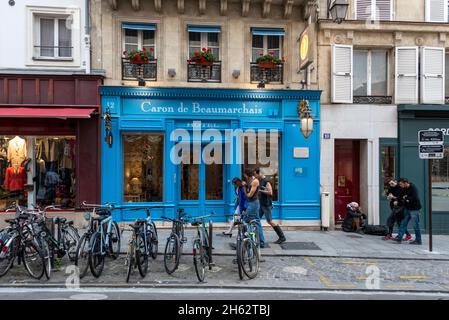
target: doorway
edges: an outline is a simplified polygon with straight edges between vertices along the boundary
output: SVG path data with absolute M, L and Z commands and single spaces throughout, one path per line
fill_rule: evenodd
M 335 151 L 334 166 L 335 170 L 334 183 L 335 196 L 334 205 L 334 214 L 336 223 L 343 221 L 346 215 L 346 205 L 353 201 L 360 203 L 360 140 L 335 140 Z

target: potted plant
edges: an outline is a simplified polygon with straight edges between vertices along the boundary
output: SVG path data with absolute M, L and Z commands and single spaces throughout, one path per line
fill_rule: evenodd
M 275 57 L 273 52 L 268 52 L 270 53 L 265 55 L 261 54 L 260 53 L 260 57 L 256 60 L 258 67 L 266 69 L 271 69 L 276 68 L 276 66 L 283 63 L 284 61 L 284 59 L 280 59 L 276 57 Z
M 210 48 L 206 49 L 207 48 L 202 48 L 202 50 L 198 52 L 196 50 L 188 61 L 188 63 L 194 63 L 198 65 L 205 66 L 212 66 L 215 60 Z
M 150 60 L 154 60 L 154 49 L 150 47 L 150 51 L 145 48 L 142 50 L 125 50 L 123 53 L 124 57 L 129 60 L 130 64 L 137 64 L 139 65 L 144 64 L 148 64 Z

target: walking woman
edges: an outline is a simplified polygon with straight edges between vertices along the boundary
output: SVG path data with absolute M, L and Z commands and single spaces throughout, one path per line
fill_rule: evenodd
M 246 211 L 248 203 L 248 199 L 246 193 L 242 180 L 237 177 L 234 177 L 232 181 L 233 184 L 235 189 L 235 201 L 234 212 L 235 216 L 237 214 L 244 215 Z M 232 237 L 232 231 L 235 225 L 233 220 L 231 225 L 227 231 L 223 232 L 223 236 L 224 235 Z

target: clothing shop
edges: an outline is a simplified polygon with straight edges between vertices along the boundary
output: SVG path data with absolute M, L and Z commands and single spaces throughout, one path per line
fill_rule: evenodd
M 260 167 L 262 173 L 272 181 L 274 206 L 273 218 L 287 224 L 320 226 L 320 91 L 292 90 L 199 89 L 195 88 L 146 88 L 102 86 L 100 90 L 103 116 L 101 170 L 101 201 L 127 206 L 155 206 L 153 217 L 157 219 L 162 215 L 173 216 L 178 208 L 183 208 L 190 215 L 197 216 L 214 212 L 213 221 L 224 222 L 233 211 L 235 196 L 234 188 L 231 182 L 234 177 L 241 177 L 246 169 Z M 301 131 L 298 104 L 304 100 L 308 102 L 313 120 L 313 132 L 307 140 Z M 144 212 L 126 210 L 117 213 L 116 220 L 133 220 Z
M 65 210 L 74 210 L 82 201 L 99 202 L 99 158 L 100 154 L 99 131 L 99 98 L 98 89 L 102 82 L 102 77 L 96 76 L 0 75 L 0 212 L 15 203 L 30 207 L 35 204 L 41 206 L 56 205 Z

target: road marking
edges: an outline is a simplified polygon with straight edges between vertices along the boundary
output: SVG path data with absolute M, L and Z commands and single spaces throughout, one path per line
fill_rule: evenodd
M 360 261 L 351 261 L 347 260 L 349 261 L 343 261 L 342 264 L 346 264 L 361 265 L 376 265 L 378 264 L 374 262 Z
M 385 288 L 394 289 L 412 289 L 416 288 L 416 286 L 408 285 L 386 285 Z
M 422 279 L 426 279 L 430 278 L 427 276 L 413 275 L 411 276 L 401 276 L 398 278 L 403 279 L 412 280 L 416 279 L 417 280 Z
M 317 266 L 316 265 L 312 260 L 311 258 L 305 257 L 304 260 L 306 263 L 313 267 Z
M 360 276 L 362 277 L 356 277 L 356 280 L 360 280 L 364 281 L 368 279 L 368 277 L 364 276 Z
M 327 287 L 330 288 L 354 288 L 355 286 L 356 285 L 350 284 L 334 284 L 328 279 L 324 276 L 320 275 L 319 277 L 321 282 Z
M 300 266 L 286 266 L 288 267 L 284 267 L 283 270 L 284 272 L 296 274 L 307 275 L 308 271 L 308 270 Z

